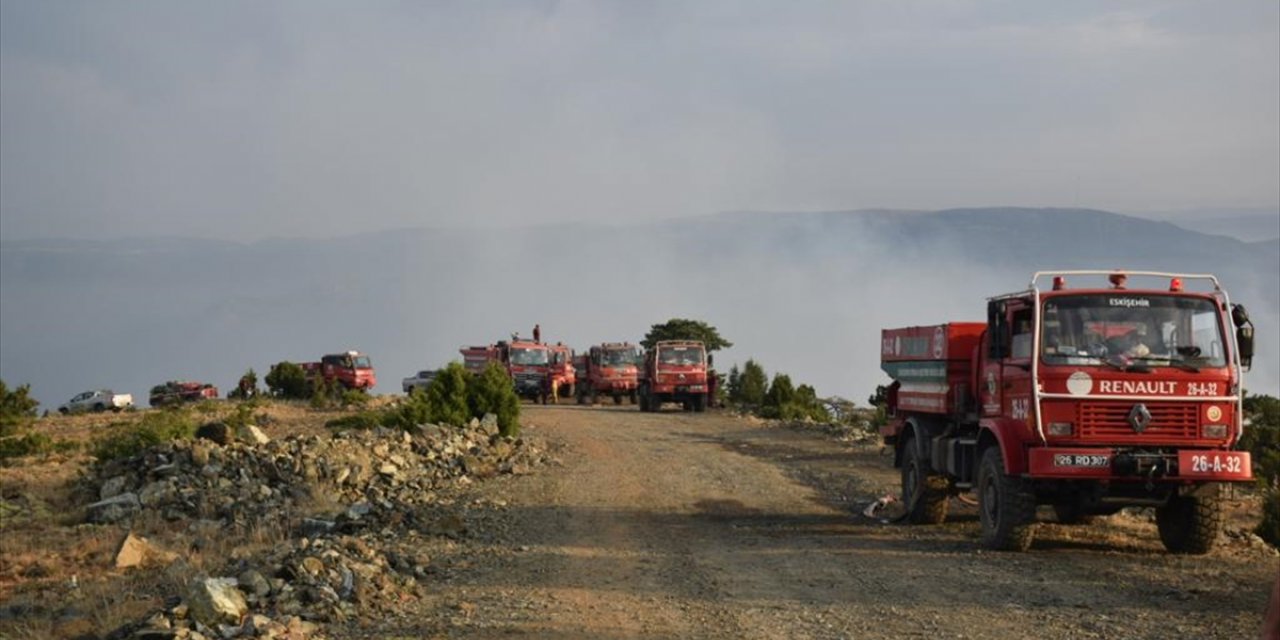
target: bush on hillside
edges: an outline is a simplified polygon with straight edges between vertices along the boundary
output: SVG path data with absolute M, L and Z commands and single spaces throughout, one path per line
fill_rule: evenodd
M 273 396 L 286 399 L 310 399 L 312 395 L 312 386 L 301 366 L 293 362 L 283 361 L 272 366 L 264 380 L 269 390 Z
M 196 424 L 189 412 L 182 410 L 169 409 L 145 413 L 139 421 L 131 423 L 116 423 L 105 428 L 105 432 L 94 441 L 91 447 L 91 452 L 98 460 L 103 461 L 136 455 L 148 448 L 163 443 L 182 438 L 192 438 L 196 430 Z
M 468 395 L 467 388 L 469 375 L 459 362 L 450 362 L 427 387 L 424 394 L 428 415 L 428 422 L 461 426 L 467 424 L 472 416 L 468 403 Z
M 6 385 L 3 380 L 0 380 L 0 436 L 8 435 L 16 432 L 19 428 L 32 422 L 37 415 L 38 401 L 30 397 L 30 386 L 25 384 L 11 390 Z
M 472 416 L 481 417 L 488 413 L 496 414 L 501 435 L 514 438 L 519 433 L 519 399 L 505 369 L 498 363 L 490 362 L 484 371 L 478 376 L 468 380 L 467 391 L 468 403 Z

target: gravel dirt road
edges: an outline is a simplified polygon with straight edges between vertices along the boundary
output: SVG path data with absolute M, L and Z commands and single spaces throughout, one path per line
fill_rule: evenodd
M 1147 513 L 1121 513 L 1089 526 L 1040 525 L 1035 544 L 1027 554 L 981 551 L 974 508 L 954 501 L 947 525 L 911 528 L 863 516 L 860 510 L 880 495 L 897 492 L 897 472 L 875 442 L 842 442 L 817 428 L 788 428 L 724 414 L 642 413 L 631 407 L 525 407 L 528 430 L 554 446 L 562 463 L 527 476 L 508 476 L 477 485 L 464 539 L 434 551 L 432 591 L 403 618 L 336 631 L 338 637 L 563 638 L 1257 638 L 1267 595 L 1280 570 L 1275 551 L 1230 534 L 1208 557 L 1173 556 L 1163 551 Z

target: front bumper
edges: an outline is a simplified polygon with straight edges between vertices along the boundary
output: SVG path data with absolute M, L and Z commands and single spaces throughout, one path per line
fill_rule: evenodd
M 1107 448 L 1050 448 L 1031 448 L 1028 457 L 1028 475 L 1032 478 L 1096 479 L 1153 481 L 1157 480 L 1199 482 L 1247 482 L 1253 479 L 1250 453 L 1245 451 L 1190 449 L 1151 451 Z

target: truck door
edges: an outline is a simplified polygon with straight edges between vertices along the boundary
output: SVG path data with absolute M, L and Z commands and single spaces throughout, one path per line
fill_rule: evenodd
M 1032 399 L 1031 359 L 1034 341 L 1034 310 L 1030 300 L 1011 300 L 1006 305 L 1006 326 L 1009 333 L 1008 352 L 1003 362 L 1001 386 L 1004 416 L 1027 425 L 1034 409 Z
M 1007 312 L 1003 301 L 991 301 L 988 306 L 988 328 L 984 335 L 982 348 L 984 355 L 977 383 L 982 415 L 986 417 L 999 417 L 1002 413 L 1003 361 L 1007 352 L 1008 339 L 1007 324 Z

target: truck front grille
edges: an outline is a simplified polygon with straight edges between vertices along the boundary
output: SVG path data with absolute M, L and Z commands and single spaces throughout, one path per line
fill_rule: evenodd
M 1077 421 L 1082 439 L 1121 443 L 1145 443 L 1193 441 L 1199 439 L 1198 424 L 1199 405 L 1191 403 L 1144 403 L 1151 415 L 1151 420 L 1141 432 L 1136 431 L 1127 419 L 1137 402 L 1106 402 L 1102 403 L 1081 403 L 1077 409 Z

